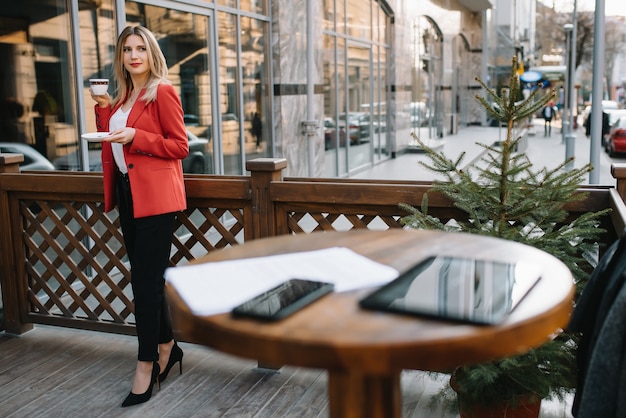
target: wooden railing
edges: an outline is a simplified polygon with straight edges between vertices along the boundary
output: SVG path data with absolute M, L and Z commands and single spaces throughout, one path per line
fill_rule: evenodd
M 0 280 L 4 309 L 4 326 L 7 332 L 17 334 L 24 332 L 37 323 L 128 334 L 134 333 L 130 274 L 116 212 L 103 213 L 101 173 L 55 172 L 18 172 L 17 164 L 20 160 L 6 154 L 0 157 Z M 301 178 L 282 178 L 282 171 L 286 166 L 285 159 L 256 159 L 247 163 L 248 176 L 185 175 L 189 209 L 179 215 L 173 241 L 170 265 L 181 265 L 210 251 L 256 239 L 284 234 L 359 228 L 378 229 L 401 228 L 400 218 L 408 214 L 398 206 L 399 202 L 419 206 L 425 193 L 433 187 L 430 182 Z M 623 198 L 626 191 L 626 167 L 613 166 L 613 172 L 618 187 L 584 186 L 579 191 L 588 193 L 586 199 L 566 207 L 572 219 L 585 212 L 609 208 L 614 209 L 601 222 L 607 233 L 602 236 L 601 244 L 610 243 L 622 234 L 626 221 L 626 209 Z M 466 215 L 442 195 L 429 193 L 429 213 L 443 220 L 465 219 Z

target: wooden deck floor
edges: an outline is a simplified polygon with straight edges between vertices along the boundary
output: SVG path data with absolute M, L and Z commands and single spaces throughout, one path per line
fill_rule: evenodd
M 34 330 L 18 337 L 0 333 L 0 417 L 263 417 L 327 417 L 326 373 L 318 370 L 284 366 L 277 374 L 264 374 L 255 370 L 256 362 L 226 355 L 201 346 L 181 343 L 184 352 L 183 373 L 181 377 L 174 368 L 168 379 L 148 403 L 128 408 L 121 408 L 120 404 L 129 391 L 136 358 L 136 338 L 132 337 L 43 326 L 37 326 Z M 454 418 L 457 414 L 447 413 L 440 408 L 433 410 L 428 407 L 430 395 L 438 390 L 446 381 L 418 371 L 406 371 L 402 373 L 403 417 Z M 568 418 L 570 405 L 544 401 L 541 418 Z

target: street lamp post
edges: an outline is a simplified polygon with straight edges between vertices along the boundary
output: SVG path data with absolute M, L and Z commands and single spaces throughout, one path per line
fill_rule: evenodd
M 575 137 L 573 133 L 573 119 L 572 102 L 574 78 L 573 66 L 576 64 L 572 62 L 572 52 L 573 46 L 571 42 L 574 25 L 569 23 L 562 26 L 566 36 L 566 53 L 568 70 L 565 79 L 565 89 L 566 99 L 564 105 L 565 112 L 562 118 L 562 133 L 565 144 L 565 161 L 568 161 L 565 167 L 566 170 L 571 170 L 574 164 L 573 162 L 575 143 Z
M 593 63 L 592 92 L 592 107 L 591 118 L 590 163 L 593 168 L 588 179 L 590 184 L 599 184 L 599 175 L 601 144 L 602 130 L 602 107 L 601 105 L 603 89 L 604 60 L 605 44 L 605 0 L 596 0 L 595 14 L 594 19 L 594 40 Z
M 574 121 L 575 114 L 578 115 L 577 102 L 573 99 L 575 98 L 574 93 L 576 83 L 575 79 L 576 65 L 577 32 L 577 0 L 574 0 L 572 18 L 573 25 L 570 40 L 570 52 L 569 71 L 570 77 L 569 92 L 570 114 L 570 131 L 572 134 L 575 126 Z

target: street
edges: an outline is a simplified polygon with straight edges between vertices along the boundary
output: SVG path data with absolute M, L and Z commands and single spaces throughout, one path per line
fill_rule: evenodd
M 433 139 L 425 141 L 427 145 L 443 153 L 451 159 L 456 159 L 461 153 L 465 153 L 464 164 L 467 165 L 480 156 L 485 150 L 476 143 L 481 143 L 490 145 L 500 140 L 504 140 L 506 133 L 505 128 L 472 126 L 460 128 L 457 134 L 445 136 L 441 139 Z M 551 136 L 545 138 L 544 133 L 543 119 L 536 119 L 532 121 L 532 126 L 526 134 L 526 147 L 522 149 L 536 168 L 542 167 L 553 168 L 565 160 L 566 148 L 562 138 L 560 121 L 554 121 Z M 421 165 L 420 161 L 428 162 L 428 157 L 423 153 L 403 153 L 396 157 L 353 174 L 350 178 L 367 179 L 410 180 L 427 181 L 440 179 Z M 590 140 L 585 137 L 584 130 L 580 125 L 575 131 L 576 137 L 573 148 L 574 162 L 574 167 L 581 167 L 590 162 Z M 611 163 L 626 163 L 626 155 L 613 158 L 609 157 L 604 150 L 600 148 L 599 180 L 598 184 L 615 186 L 615 181 L 611 175 Z M 590 183 L 587 176 L 585 184 Z

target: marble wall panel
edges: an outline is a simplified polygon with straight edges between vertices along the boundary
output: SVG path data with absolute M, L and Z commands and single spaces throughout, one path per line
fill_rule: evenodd
M 307 48 L 309 41 L 307 37 L 307 24 L 312 24 L 312 40 L 314 51 L 314 63 L 311 76 L 314 85 L 321 85 L 322 81 L 321 69 L 322 65 L 322 20 L 314 16 L 307 22 L 307 0 L 278 0 L 273 2 L 274 11 L 277 17 L 273 26 L 274 36 L 274 69 L 275 98 L 274 123 L 276 155 L 287 159 L 289 165 L 283 174 L 287 176 L 318 176 L 323 172 L 324 154 L 322 120 L 322 95 L 314 95 L 312 109 L 309 110 L 306 89 L 309 75 L 307 73 Z M 312 137 L 302 134 L 302 122 L 310 119 L 319 122 L 317 134 Z M 309 172 L 309 147 L 307 143 L 314 140 L 313 171 Z M 321 10 L 322 6 L 321 0 L 313 0 L 313 10 Z

